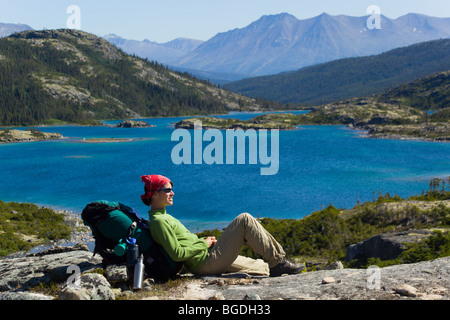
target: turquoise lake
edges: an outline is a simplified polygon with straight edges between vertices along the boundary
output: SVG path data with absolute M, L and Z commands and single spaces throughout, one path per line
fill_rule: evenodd
M 57 141 L 6 144 L 0 145 L 0 200 L 7 201 L 30 202 L 79 213 L 88 202 L 102 199 L 122 202 L 135 208 L 145 217 L 148 209 L 140 200 L 144 185 L 140 180 L 140 175 L 159 174 L 167 176 L 174 182 L 174 205 L 167 211 L 182 221 L 190 230 L 194 231 L 225 226 L 240 212 L 249 212 L 254 216 L 280 218 L 301 218 L 330 204 L 340 208 L 352 208 L 358 201 L 371 201 L 379 192 L 408 197 L 428 189 L 430 179 L 434 177 L 445 177 L 450 175 L 450 143 L 363 138 L 359 133 L 344 126 L 301 126 L 296 131 L 279 131 L 279 169 L 276 175 L 260 175 L 260 169 L 267 166 L 260 164 L 196 164 L 174 164 L 171 157 L 172 150 L 179 142 L 170 140 L 174 130 L 173 123 L 183 118 L 142 119 L 156 126 L 147 128 L 123 128 L 64 126 L 42 127 L 40 131 L 61 133 L 65 138 Z M 134 138 L 132 142 L 110 143 L 84 143 L 83 138 Z M 247 119 L 258 114 L 235 113 L 223 117 Z M 204 149 L 210 142 L 203 142 Z

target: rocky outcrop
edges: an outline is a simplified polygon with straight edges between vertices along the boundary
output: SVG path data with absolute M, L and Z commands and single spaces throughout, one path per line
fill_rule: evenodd
M 96 273 L 91 273 L 89 274 L 82 274 L 79 279 L 79 283 L 71 282 L 68 281 L 58 295 L 57 300 L 115 300 L 115 294 L 111 289 L 111 285 L 104 276 Z
M 66 300 L 111 300 L 128 293 L 128 299 L 141 299 L 228 300 L 257 299 L 270 300 L 291 299 L 310 300 L 324 300 L 349 299 L 362 300 L 429 299 L 438 300 L 450 298 L 450 257 L 412 264 L 392 266 L 384 268 L 354 269 L 344 269 L 340 263 L 336 263 L 330 269 L 288 276 L 274 277 L 254 277 L 244 274 L 196 277 L 192 275 L 182 275 L 188 280 L 183 282 L 172 292 L 162 292 L 157 294 L 133 296 L 131 291 L 125 291 L 123 284 L 126 279 L 126 268 L 122 266 L 110 266 L 103 275 L 98 273 L 85 273 L 101 267 L 101 258 L 90 253 L 85 246 L 78 246 L 58 250 L 54 249 L 38 254 L 0 260 L 0 300 L 48 300 L 53 299 Z M 61 282 L 62 288 L 56 297 L 35 293 L 30 289 L 40 283 L 47 283 L 51 281 Z M 79 268 L 80 273 L 79 282 L 75 281 L 73 270 Z M 146 289 L 151 288 L 152 282 L 146 279 Z
M 0 130 L 0 143 L 28 142 L 48 140 L 54 140 L 63 138 L 62 134 L 56 133 L 48 133 L 33 129 L 34 130 L 20 130 L 10 129 L 8 130 Z
M 150 127 L 154 127 L 154 125 L 152 125 L 144 121 L 138 121 L 128 120 L 124 120 L 116 125 L 116 127 L 123 128 L 135 128 Z
M 366 131 L 368 136 L 373 138 L 388 139 L 397 139 L 401 140 L 414 139 L 420 139 L 430 141 L 450 141 L 450 124 L 443 122 L 429 122 L 425 123 L 411 124 L 387 125 L 375 125 L 371 124 L 363 126 L 357 129 Z
M 297 121 L 297 116 L 289 113 L 281 113 L 277 114 L 264 114 L 248 120 L 231 119 L 227 119 L 211 117 L 201 117 L 184 119 L 176 123 L 175 124 L 175 128 L 190 129 L 195 129 L 195 122 L 200 123 L 203 129 L 235 130 L 238 129 L 246 130 L 250 129 L 259 130 L 263 129 L 270 130 L 276 129 L 281 130 L 292 130 L 296 129 Z
M 411 230 L 402 232 L 383 234 L 372 237 L 356 244 L 350 245 L 346 253 L 345 261 L 350 261 L 357 258 L 379 258 L 382 260 L 390 260 L 396 258 L 407 248 L 408 244 L 420 242 L 430 236 L 432 232 L 428 230 Z
M 63 250 L 54 254 L 51 250 L 48 254 L 32 254 L 24 257 L 12 258 L 7 258 L 0 261 L 0 292 L 11 291 L 17 290 L 22 291 L 26 290 L 41 283 L 47 283 L 51 281 L 63 282 L 68 279 L 71 273 L 68 273 L 69 266 L 78 266 L 81 272 L 95 269 L 101 267 L 101 259 L 97 254 L 94 258 L 92 252 L 88 251 L 87 246 L 82 249 L 76 247 L 71 250 Z
M 201 298 L 222 297 L 226 299 L 243 299 L 247 296 L 252 296 L 263 300 L 282 299 L 290 300 L 294 299 L 305 300 L 395 300 L 399 299 L 438 300 L 450 298 L 450 257 L 431 261 L 381 268 L 325 270 L 281 277 L 254 279 L 250 282 L 239 285 L 227 285 L 226 280 L 218 283 L 215 277 L 203 277 L 201 282 L 193 283 L 185 294 L 185 298 Z

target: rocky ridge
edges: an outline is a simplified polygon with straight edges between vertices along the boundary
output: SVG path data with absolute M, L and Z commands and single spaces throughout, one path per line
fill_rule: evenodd
M 331 269 L 273 278 L 252 276 L 245 274 L 234 274 L 198 277 L 188 274 L 183 276 L 184 280 L 174 289 L 158 293 L 152 293 L 153 282 L 146 279 L 143 293 L 134 293 L 126 289 L 126 266 L 109 266 L 104 274 L 92 272 L 101 268 L 101 260 L 99 256 L 94 257 L 84 244 L 64 249 L 55 249 L 44 253 L 0 260 L 0 300 L 104 300 L 125 299 L 156 300 L 160 299 L 171 300 L 315 300 L 448 300 L 450 296 L 450 257 L 412 264 L 391 266 L 383 268 L 355 269 L 344 269 L 340 263 L 336 263 Z M 61 289 L 57 295 L 42 294 L 32 289 L 41 283 L 48 283 L 55 280 L 60 283 Z M 74 272 L 78 267 L 81 274 L 76 288 Z
M 143 291 L 137 293 L 130 290 L 127 280 L 126 265 L 113 265 L 102 271 L 102 261 L 99 255 L 93 255 L 87 244 L 92 243 L 93 239 L 88 229 L 84 227 L 76 216 L 66 213 L 68 222 L 74 229 L 71 240 L 55 243 L 49 249 L 34 253 L 13 254 L 0 261 L 0 300 L 112 300 L 116 299 L 159 300 L 351 300 L 450 300 L 450 257 L 412 264 L 397 265 L 383 268 L 373 267 L 366 269 L 343 268 L 342 263 L 338 261 L 318 271 L 311 271 L 303 274 L 270 278 L 239 273 L 198 277 L 191 274 L 181 274 L 182 279 L 175 287 L 165 290 L 159 289 L 152 279 L 145 279 Z M 356 254 L 363 249 L 370 255 L 379 249 L 378 242 L 372 238 L 349 248 L 348 255 Z M 395 251 L 402 241 L 408 241 L 404 232 L 396 234 L 378 236 L 392 241 L 385 240 L 384 248 L 388 242 Z M 52 294 L 42 294 L 38 288 L 53 282 L 58 283 L 59 290 Z M 75 279 L 74 270 L 80 270 L 80 286 L 74 288 Z M 408 233 L 424 238 L 428 232 L 412 231 Z
M 381 268 L 372 266 L 367 269 L 344 268 L 340 260 L 328 265 L 318 271 L 313 271 L 313 264 L 307 262 L 308 272 L 303 274 L 271 278 L 238 273 L 198 277 L 191 274 L 181 274 L 175 285 L 162 288 L 151 279 L 144 280 L 144 289 L 139 292 L 131 292 L 127 279 L 126 265 L 113 265 L 103 270 L 101 257 L 92 253 L 93 238 L 89 230 L 77 215 L 64 211 L 65 221 L 73 230 L 71 239 L 56 242 L 46 248 L 26 253 L 11 254 L 0 261 L 0 300 L 111 300 L 120 299 L 143 300 L 330 300 L 448 300 L 450 296 L 450 257 L 446 257 L 417 263 L 397 265 Z M 347 253 L 350 259 L 362 253 L 375 258 L 380 252 L 392 255 L 384 258 L 390 259 L 398 255 L 405 247 L 405 243 L 423 240 L 432 233 L 428 230 L 411 230 L 376 236 L 349 247 Z M 58 289 L 49 293 L 41 289 L 54 286 L 55 282 Z M 439 205 L 449 205 L 448 201 L 440 201 Z M 409 204 L 394 204 L 387 206 L 400 206 Z M 74 274 L 79 271 L 79 278 Z M 346 215 L 355 214 L 349 211 Z

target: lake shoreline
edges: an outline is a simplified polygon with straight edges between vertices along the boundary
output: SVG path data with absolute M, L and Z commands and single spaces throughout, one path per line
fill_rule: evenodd
M 277 129 L 281 131 L 288 131 L 297 130 L 304 126 L 317 125 L 321 126 L 334 125 L 346 126 L 356 131 L 364 132 L 358 135 L 362 138 L 421 141 L 426 142 L 450 142 L 450 136 L 443 136 L 439 133 L 429 137 L 428 133 L 436 129 L 433 125 L 445 126 L 441 130 L 444 134 L 448 128 L 443 124 L 428 124 L 429 128 L 424 128 L 425 124 L 421 123 L 405 125 L 390 125 L 382 123 L 378 124 L 357 123 L 356 119 L 353 119 L 351 123 L 327 121 L 329 123 L 310 121 L 315 118 L 315 110 L 312 108 L 303 110 L 279 110 L 247 112 L 231 112 L 227 114 L 218 114 L 210 115 L 178 117 L 183 119 L 172 123 L 174 129 L 194 129 L 194 121 L 202 121 L 202 129 L 234 130 L 239 129 L 246 130 L 250 129 L 259 130 L 270 130 Z M 87 127 L 116 127 L 123 123 L 130 123 L 132 128 L 151 127 L 155 127 L 155 125 L 148 123 L 148 127 L 141 124 L 148 119 L 169 119 L 175 117 L 150 117 L 148 118 L 141 118 L 137 121 L 130 119 L 116 120 L 120 122 L 115 125 L 102 122 L 107 120 L 101 120 L 102 125 L 82 124 L 65 124 L 62 126 Z M 42 133 L 42 135 L 54 135 L 47 138 L 33 139 L 16 139 L 7 141 L 1 138 L 1 132 L 5 130 L 16 131 L 24 131 L 22 130 L 8 129 L 0 130 L 0 144 L 11 143 L 42 141 L 64 139 L 61 134 L 58 138 L 59 133 Z M 88 143 L 106 143 L 129 142 L 146 138 L 117 138 L 95 137 L 78 141 Z M 242 120 L 238 118 L 233 118 L 233 115 L 239 116 L 240 114 L 256 115 L 248 120 Z M 306 117 L 300 114 L 292 114 L 298 111 L 309 111 Z M 40 125 L 37 127 L 57 127 L 62 125 Z M 215 118 L 221 116 L 227 116 L 227 118 Z M 126 126 L 122 126 L 125 131 Z M 37 132 L 41 133 L 37 128 Z M 417 134 L 419 130 L 421 134 Z
M 177 141 L 170 141 L 174 131 L 172 124 L 178 119 L 171 118 L 154 121 L 157 128 L 130 129 L 95 127 L 75 127 L 44 130 L 58 131 L 65 136 L 64 140 L 39 144 L 14 144 L 1 150 L 4 175 L 3 193 L 6 200 L 55 204 L 63 208 L 79 213 L 86 201 L 103 199 L 122 202 L 134 206 L 141 211 L 145 210 L 140 201 L 141 188 L 139 175 L 150 173 L 164 174 L 175 181 L 178 193 L 176 206 L 171 210 L 179 217 L 186 220 L 192 230 L 207 229 L 212 225 L 209 221 L 227 221 L 216 225 L 221 227 L 241 212 L 249 212 L 255 216 L 283 218 L 300 218 L 331 202 L 341 208 L 349 208 L 356 203 L 358 196 L 362 201 L 371 200 L 373 191 L 381 190 L 403 196 L 419 193 L 433 176 L 448 175 L 448 145 L 399 141 L 384 142 L 379 139 L 365 139 L 358 137 L 365 133 L 340 124 L 328 125 L 309 124 L 297 126 L 297 130 L 280 133 L 280 172 L 274 177 L 260 176 L 261 165 L 249 163 L 247 144 L 245 165 L 213 164 L 175 164 L 171 156 Z M 253 196 L 241 199 L 246 202 L 227 205 L 229 195 L 241 198 L 240 186 L 250 181 L 255 183 L 247 191 L 253 192 Z M 144 136 L 152 137 L 158 140 L 144 141 L 110 143 L 105 140 L 92 140 L 100 143 L 83 143 L 81 139 L 95 137 L 107 139 L 133 139 Z M 285 184 L 295 187 L 291 203 L 283 204 L 282 189 Z M 271 185 L 276 199 L 270 200 L 264 196 L 264 192 Z M 119 177 L 120 182 L 104 185 L 104 177 Z M 196 176 L 201 179 L 204 190 L 198 185 L 191 183 Z M 232 115 L 233 118 L 249 119 L 253 114 Z M 198 205 L 192 205 L 191 199 L 198 199 Z M 410 180 L 414 183 L 411 187 L 404 182 Z M 202 150 L 209 145 L 204 140 Z M 309 195 L 312 189 L 316 193 L 314 197 Z M 333 189 L 326 187 L 331 184 L 337 185 Z M 222 182 L 225 175 L 229 183 Z M 338 179 L 338 175 L 349 179 Z M 416 162 L 424 157 L 426 161 Z

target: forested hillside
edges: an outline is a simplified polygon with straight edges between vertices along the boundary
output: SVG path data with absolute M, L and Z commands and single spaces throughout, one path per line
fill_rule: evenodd
M 450 71 L 446 71 L 423 78 L 410 83 L 405 84 L 391 90 L 379 96 L 379 100 L 382 101 L 392 103 L 399 103 L 423 110 L 430 111 L 441 111 L 446 108 L 450 108 Z
M 311 105 L 328 103 L 356 97 L 362 97 L 378 93 L 438 72 L 450 70 L 450 38 L 422 43 L 390 51 L 379 55 L 355 58 L 348 58 L 301 69 L 297 71 L 270 76 L 251 78 L 227 84 L 226 87 L 234 91 L 249 96 L 284 102 L 299 103 Z
M 259 108 L 255 101 L 218 88 L 207 82 L 198 80 L 187 74 L 176 73 L 159 64 L 128 55 L 105 40 L 81 31 L 64 29 L 62 30 L 30 31 L 14 34 L 7 38 L 0 39 L 0 125 L 32 125 L 54 121 L 81 122 L 85 123 L 101 119 L 116 119 L 161 116 L 175 116 L 199 114 L 224 113 L 230 110 L 240 110 Z

